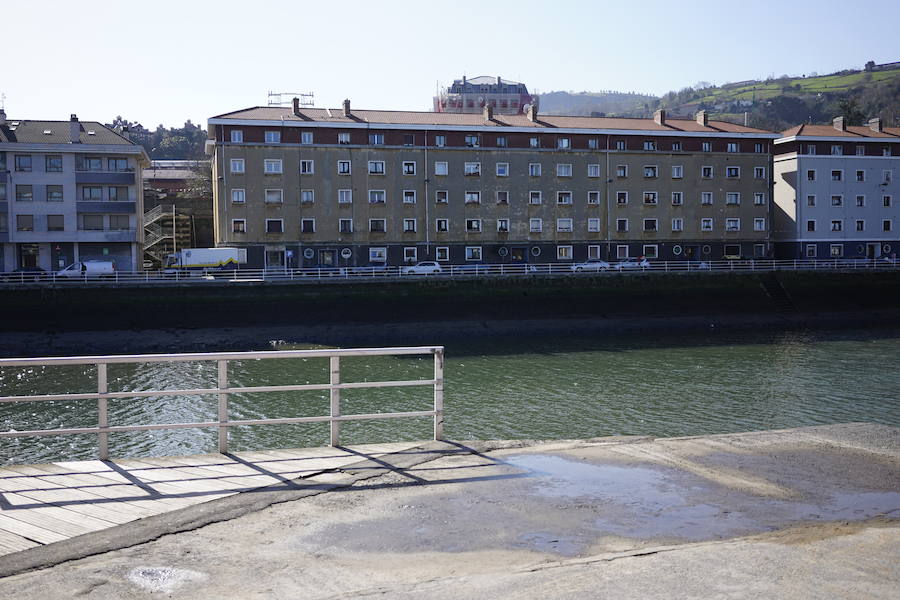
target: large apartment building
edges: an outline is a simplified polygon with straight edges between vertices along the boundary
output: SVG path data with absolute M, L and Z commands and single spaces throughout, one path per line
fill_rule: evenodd
M 762 256 L 769 255 L 772 146 L 777 134 L 729 123 L 708 121 L 704 112 L 694 120 L 667 119 L 663 110 L 650 119 L 542 116 L 533 109 L 522 115 L 498 115 L 488 106 L 479 114 L 353 110 L 347 100 L 341 109 L 253 107 L 209 119 L 213 175 L 215 238 L 218 245 L 247 248 L 247 267 L 294 268 L 328 265 L 402 264 L 422 260 L 498 263 L 577 261 L 593 258 L 614 259 L 633 256 L 675 260 L 710 260 L 730 256 Z
M 113 260 L 119 270 L 139 270 L 142 263 L 142 197 L 141 168 L 150 162 L 143 148 L 97 122 L 79 121 L 75 114 L 67 121 L 10 120 L 0 109 L 0 265 L 3 271 L 38 267 L 52 272 L 79 260 L 100 259 Z
M 867 126 L 847 126 L 843 117 L 838 117 L 829 125 L 803 125 L 787 130 L 775 144 L 774 166 L 775 172 L 774 196 L 775 200 L 774 232 L 779 258 L 874 258 L 895 254 L 900 248 L 900 210 L 897 184 L 894 179 L 900 167 L 900 128 L 884 128 L 880 119 L 871 119 Z

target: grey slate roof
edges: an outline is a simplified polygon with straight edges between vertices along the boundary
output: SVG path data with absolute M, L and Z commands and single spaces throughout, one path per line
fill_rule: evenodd
M 70 121 L 53 121 L 19 120 L 7 118 L 6 125 L 0 125 L 0 142 L 7 143 L 50 144 L 70 144 Z M 80 129 L 80 143 L 91 145 L 137 145 L 99 122 L 81 121 L 79 125 Z

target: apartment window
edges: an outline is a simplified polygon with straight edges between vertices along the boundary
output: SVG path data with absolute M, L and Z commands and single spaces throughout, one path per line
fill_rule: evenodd
M 558 218 L 557 221 L 557 232 L 573 232 L 573 219 L 569 218 Z
M 816 155 L 816 146 L 813 144 L 807 144 L 806 148 L 807 150 L 807 154 L 810 155 Z
M 352 219 L 348 218 L 339 219 L 339 233 L 353 233 L 353 228 Z
M 435 146 L 440 147 L 445 147 L 446 145 L 446 136 L 444 135 L 436 135 L 435 138 Z
M 441 262 L 445 262 L 449 261 L 449 247 L 435 247 L 436 255 L 436 260 Z
M 63 164 L 62 157 L 58 155 L 49 155 L 45 157 L 45 172 L 62 172 L 63 168 Z
M 403 233 L 412 233 L 416 232 L 416 219 L 412 218 L 403 219 Z
M 646 151 L 654 151 L 657 149 L 656 142 L 652 140 L 645 140 L 643 143 L 643 149 Z
M 303 233 L 315 233 L 315 219 L 311 218 L 302 218 L 300 225 L 301 225 L 300 232 Z
M 856 181 L 859 182 L 864 182 L 865 180 L 865 171 L 863 170 L 856 170 Z
M 509 204 L 509 191 L 496 191 L 496 200 L 497 204 Z
M 628 203 L 628 191 L 618 191 L 616 194 L 616 200 L 618 205 L 624 205 Z
M 807 181 L 815 181 L 816 179 L 816 171 L 814 170 L 807 170 L 806 175 L 807 173 Z
M 465 145 L 468 147 L 480 147 L 480 139 L 478 135 L 474 134 L 470 134 L 465 136 Z
M 16 231 L 34 231 L 34 219 L 33 215 L 18 214 L 20 215 L 16 215 Z M 102 216 L 101 219 L 101 225 L 100 229 L 102 229 Z M 91 215 L 86 215 L 85 218 L 86 218 Z
M 892 198 L 890 195 L 887 195 L 883 196 L 883 206 L 886 207 L 890 207 L 892 204 Z
M 682 149 L 682 143 L 679 141 L 673 141 L 671 144 L 671 150 L 674 151 L 681 151 Z
M 300 174 L 314 174 L 314 160 L 300 160 Z
M 244 189 L 231 189 L 231 199 L 232 203 L 245 203 L 245 198 L 246 198 Z
M 740 167 L 732 166 L 728 166 L 726 169 L 726 178 L 740 178 Z
M 754 152 L 757 153 L 763 153 L 764 149 L 763 144 L 761 143 L 755 143 L 754 148 Z
M 283 190 L 279 189 L 265 189 L 265 202 L 272 204 L 278 204 L 283 203 Z
M 713 196 L 712 192 L 701 192 L 701 205 L 713 205 Z
M 568 191 L 559 191 L 557 194 L 557 204 L 566 205 L 572 205 L 572 192 Z
M 351 175 L 351 161 L 347 160 L 339 160 L 337 164 L 337 168 L 338 174 L 343 175 Z
M 569 138 L 562 137 L 557 139 L 557 145 L 558 149 L 568 149 L 571 147 L 570 144 L 570 138 Z
M 711 166 L 702 166 L 701 169 L 701 177 L 704 178 L 708 179 L 713 177 L 713 172 L 714 174 L 713 167 Z
M 472 233 L 481 232 L 482 228 L 481 227 L 481 219 L 466 219 L 465 224 L 466 222 L 466 233 Z
M 672 179 L 679 179 L 683 178 L 683 165 L 672 165 Z
M 627 165 L 618 165 L 616 168 L 616 177 L 621 178 L 626 178 L 628 175 L 628 169 Z
M 310 189 L 302 189 L 300 199 L 301 203 L 314 203 L 315 199 L 314 190 Z
M 108 193 L 109 201 L 120 201 L 127 202 L 129 199 L 129 192 L 127 186 L 113 186 L 108 188 Z
M 764 193 L 756 192 L 758 193 L 754 193 L 754 205 L 760 206 L 765 204 L 765 195 Z
M 104 230 L 104 220 L 103 215 L 83 215 L 82 220 L 82 230 L 99 231 Z
M 368 161 L 368 173 L 374 175 L 385 175 L 385 161 Z
M 726 147 L 726 151 L 730 153 L 735 153 L 739 152 L 739 143 L 729 142 Z
M 465 193 L 464 200 L 465 204 L 480 204 L 480 191 L 466 191 Z
M 509 219 L 497 219 L 497 233 L 509 233 Z
M 765 167 L 754 167 L 754 178 L 757 179 L 765 179 L 766 175 L 765 171 Z
M 82 188 L 82 200 L 89 201 L 103 201 L 102 192 L 102 187 L 96 186 L 87 186 Z M 30 188 L 32 186 L 26 186 Z M 29 196 L 29 200 L 31 199 Z
M 384 204 L 386 200 L 386 194 L 385 190 L 369 190 L 369 204 Z
M 816 258 L 817 255 L 816 250 L 817 249 L 815 244 L 807 244 L 805 248 L 805 254 L 806 258 Z
M 587 176 L 590 178 L 595 178 L 600 177 L 600 164 L 587 164 Z
M 14 160 L 15 167 L 15 171 L 20 172 L 32 172 L 32 155 L 15 155 Z
M 498 136 L 496 139 L 496 146 L 499 147 L 503 148 L 507 147 L 507 138 L 504 136 Z
M 837 207 L 842 206 L 843 204 L 843 200 L 842 196 L 838 195 L 832 195 L 831 198 L 831 205 Z
M 507 177 L 509 174 L 509 163 L 496 163 L 496 176 L 501 177 Z
M 839 258 L 843 256 L 843 244 L 831 244 L 829 247 L 830 253 L 831 258 Z
M 246 233 L 246 219 L 231 219 L 232 228 L 232 232 L 235 233 L 242 233 L 240 234 Z
M 882 174 L 882 182 L 885 183 L 891 183 L 892 181 L 892 171 L 890 170 L 884 170 Z
M 600 204 L 600 191 L 588 191 L 587 203 L 597 205 L 595 204 Z
M 883 231 L 886 232 L 890 232 L 892 229 L 892 221 L 889 219 L 885 219 L 887 220 L 883 220 Z
M 740 192 L 726 192 L 726 205 L 740 205 Z
M 703 152 L 711 152 L 712 150 L 712 146 L 711 142 L 705 141 L 706 142 L 702 142 L 701 148 Z
M 816 206 L 816 196 L 814 195 L 808 195 L 807 198 L 807 205 L 808 207 L 812 207 Z
M 369 219 L 369 231 L 375 233 L 386 233 L 386 219 Z
M 842 181 L 842 177 L 843 173 L 841 170 L 832 170 L 831 173 L 831 180 L 834 181 Z
M 629 257 L 629 247 L 626 245 L 617 245 L 616 252 L 617 258 L 622 259 Z
M 672 205 L 683 205 L 683 192 L 671 192 L 671 199 Z
M 658 175 L 658 168 L 655 164 L 651 166 L 644 166 L 644 178 L 656 178 Z
M 283 219 L 268 219 L 265 221 L 266 227 L 266 233 L 283 233 Z
M 865 205 L 865 196 L 863 195 L 857 195 L 855 199 L 855 203 L 857 207 L 864 207 Z
M 806 228 L 807 232 L 815 232 L 816 230 L 816 221 L 814 220 L 807 220 L 807 226 Z
M 64 216 L 56 214 L 47 214 L 47 231 L 64 231 Z M 127 219 L 128 219 L 127 215 L 122 215 Z
M 529 204 L 537 205 L 542 203 L 542 191 L 529 191 Z
M 233 174 L 243 174 L 245 171 L 245 163 L 244 159 L 230 159 L 230 172 Z
M 599 218 L 589 218 L 587 221 L 588 232 L 596 233 L 601 231 L 601 222 Z
M 416 162 L 412 161 L 404 161 L 402 164 L 402 171 L 403 175 L 416 175 Z
M 281 133 L 278 131 L 264 131 L 264 137 L 265 143 L 281 143 Z
M 600 259 L 601 255 L 601 247 L 598 245 L 588 245 L 588 259 Z
M 87 171 L 103 171 L 102 162 L 102 158 L 96 157 L 88 157 L 83 159 L 82 158 L 81 169 Z
M 621 218 L 616 220 L 616 231 L 620 233 L 628 232 L 629 228 L 628 227 L 628 219 Z
M 352 189 L 338 189 L 338 204 L 348 204 L 352 203 Z
M 243 142 L 243 130 L 231 130 L 230 135 L 230 139 L 232 143 L 239 143 Z
M 449 220 L 445 218 L 436 219 L 435 228 L 437 232 L 449 232 Z
M 557 164 L 557 177 L 572 177 L 572 164 Z
M 643 201 L 645 205 L 656 205 L 658 202 L 658 196 L 657 192 L 643 192 Z
M 351 138 L 350 133 L 346 132 L 342 132 L 337 134 L 337 138 L 338 144 L 347 145 L 351 143 Z
M 855 223 L 855 229 L 857 232 L 861 232 L 865 230 L 865 221 L 863 220 L 856 220 Z
M 59 185 L 47 185 L 47 202 L 63 202 L 64 199 L 63 194 L 63 186 Z
M 649 232 L 653 232 L 658 230 L 658 219 L 643 219 L 643 230 Z
M 683 231 L 683 218 L 672 218 L 671 228 L 673 232 L 678 232 Z
M 843 146 L 841 145 L 831 145 L 831 155 L 843 155 Z
M 466 162 L 464 165 L 464 176 L 480 176 L 481 170 L 481 162 Z
M 444 176 L 448 175 L 448 162 L 435 162 L 434 167 L 434 172 L 436 176 Z
M 541 176 L 541 163 L 529 163 L 529 176 L 533 177 L 537 177 Z
M 701 231 L 713 231 L 713 218 L 701 218 Z
M 725 221 L 726 231 L 733 232 L 740 230 L 740 219 L 736 218 L 727 218 Z
M 387 258 L 387 249 L 383 247 L 369 247 L 369 262 L 386 262 Z
M 542 231 L 542 219 L 538 218 L 530 218 L 529 221 L 529 231 L 533 233 Z
M 529 140 L 529 147 L 532 148 L 539 148 L 540 146 L 540 141 L 538 137 L 531 137 Z
M 267 174 L 282 174 L 282 159 L 264 159 L 264 172 Z
M 374 145 L 384 145 L 385 141 L 384 134 L 378 133 L 369 133 L 369 144 Z
M 834 232 L 839 232 L 843 230 L 842 225 L 843 225 L 841 220 L 832 220 L 831 223 L 831 231 Z
M 448 198 L 449 192 L 446 190 L 437 190 L 435 194 L 435 199 L 436 203 L 443 204 L 448 203 Z
M 865 146 L 861 145 L 857 145 L 855 149 L 855 151 L 856 155 L 860 156 L 864 156 L 865 154 Z
M 467 261 L 478 261 L 482 260 L 482 247 L 465 247 L 465 257 Z
M 415 263 L 417 260 L 417 247 L 403 247 L 403 258 L 404 262 Z
M 408 147 L 413 146 L 414 146 L 415 142 L 415 138 L 414 134 L 404 134 L 403 137 L 403 145 Z
M 408 204 L 416 204 L 416 190 L 403 190 L 403 203 Z
M 618 151 L 623 151 L 627 149 L 627 145 L 625 140 L 617 140 L 615 143 L 615 149 Z
M 893 156 L 892 155 L 891 148 L 886 146 L 887 147 L 883 147 L 882 152 L 882 156 L 887 157 Z
M 587 145 L 588 149 L 592 150 L 596 150 L 599 148 L 599 144 L 597 139 L 595 138 L 589 138 L 587 141 Z
M 557 260 L 572 260 L 573 252 L 573 247 L 570 245 L 558 245 L 557 248 Z

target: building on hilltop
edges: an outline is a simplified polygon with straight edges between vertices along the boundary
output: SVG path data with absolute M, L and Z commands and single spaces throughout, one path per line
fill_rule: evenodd
M 769 256 L 772 144 L 777 134 L 730 123 L 708 121 L 705 112 L 690 120 L 671 120 L 660 110 L 653 119 L 542 116 L 533 108 L 525 115 L 498 115 L 488 106 L 479 114 L 366 110 L 352 110 L 348 99 L 341 109 L 255 107 L 210 118 L 208 151 L 212 156 L 215 237 L 217 245 L 247 248 L 247 267 L 286 268 L 398 264 L 427 260 L 454 263 L 575 262 L 591 258 L 618 259 L 637 256 L 671 260 L 713 260 L 728 256 Z
M 529 93 L 526 86 L 522 83 L 482 75 L 468 80 L 465 76 L 460 80 L 455 80 L 453 84 L 433 99 L 435 112 L 479 114 L 486 107 L 491 107 L 495 114 L 523 114 L 528 106 L 538 101 Z
M 0 264 L 4 271 L 38 267 L 52 272 L 78 260 L 101 259 L 113 260 L 119 270 L 138 270 L 141 264 L 143 231 L 142 223 L 143 197 L 141 171 L 150 161 L 143 148 L 98 122 L 80 121 L 74 113 L 68 121 L 9 120 L 0 108 Z
M 831 125 L 801 125 L 785 131 L 775 143 L 774 169 L 775 173 L 774 197 L 775 203 L 774 235 L 780 258 L 875 258 L 894 255 L 900 250 L 900 208 L 898 204 L 898 189 L 894 174 L 900 169 L 900 128 L 885 128 L 880 119 L 871 119 L 867 126 L 848 126 L 843 117 L 837 117 Z

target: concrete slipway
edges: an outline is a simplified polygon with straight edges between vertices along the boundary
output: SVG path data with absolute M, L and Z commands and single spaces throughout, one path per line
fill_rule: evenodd
M 544 443 L 515 442 L 429 443 L 295 480 L 293 485 L 240 493 L 0 558 L 0 598 L 370 598 L 897 598 L 900 584 L 900 429 L 868 424 L 849 424 L 788 430 L 672 439 L 614 438 Z

